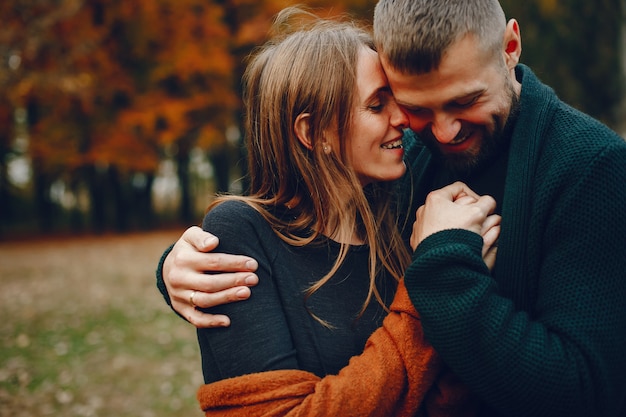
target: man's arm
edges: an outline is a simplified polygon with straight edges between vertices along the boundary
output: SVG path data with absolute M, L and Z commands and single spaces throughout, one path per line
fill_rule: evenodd
M 626 386 L 626 362 L 623 353 L 626 348 L 626 310 L 623 305 L 626 294 L 626 210 L 626 171 L 622 162 L 626 159 L 626 151 L 623 147 L 603 150 L 571 181 L 563 181 L 564 187 L 555 187 L 552 182 L 547 190 L 559 190 L 554 194 L 543 189 L 533 194 L 534 211 L 533 228 L 526 234 L 509 234 L 498 254 L 499 281 L 494 280 L 482 263 L 480 238 L 465 230 L 442 230 L 426 237 L 417 248 L 405 277 L 407 290 L 421 317 L 425 335 L 452 370 L 493 408 L 505 415 L 518 416 L 614 416 L 623 415 Z M 533 250 L 526 260 L 533 274 L 508 268 L 509 258 L 503 258 L 506 241 Z M 544 195 L 554 196 L 547 205 Z
M 166 250 L 162 257 L 156 272 L 157 286 L 167 302 L 175 312 L 197 327 L 204 328 L 230 326 L 230 320 L 228 316 L 205 313 L 195 307 L 208 308 L 236 301 L 246 300 L 251 295 L 248 287 L 258 284 L 258 278 L 254 272 L 257 268 L 257 261 L 249 257 L 210 252 L 216 248 L 219 242 L 218 238 L 196 226 L 189 227 L 174 245 Z

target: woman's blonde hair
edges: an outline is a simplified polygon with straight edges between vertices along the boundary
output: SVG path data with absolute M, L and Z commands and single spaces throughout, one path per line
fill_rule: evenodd
M 248 196 L 225 196 L 217 199 L 208 209 L 226 199 L 243 200 L 260 212 L 284 241 L 295 246 L 315 244 L 323 234 L 341 242 L 349 242 L 356 230 L 359 237 L 369 245 L 369 292 L 363 306 L 362 312 L 374 297 L 384 306 L 376 287 L 376 277 L 382 267 L 399 281 L 410 259 L 406 247 L 399 234 L 390 183 L 371 184 L 363 188 L 346 158 L 353 106 L 356 94 L 356 70 L 359 51 L 364 47 L 374 49 L 373 41 L 367 31 L 351 21 L 321 19 L 299 7 L 289 7 L 278 15 L 273 25 L 274 37 L 257 51 L 249 63 L 243 79 L 250 191 Z M 330 279 L 345 260 L 350 244 L 341 243 L 338 258 L 329 272 L 309 288 L 308 297 Z M 304 146 L 295 134 L 294 126 L 297 116 L 308 112 L 310 148 Z M 339 139 L 339 152 L 325 153 L 323 146 L 327 132 L 333 132 Z M 276 207 L 289 209 L 289 220 L 275 215 Z

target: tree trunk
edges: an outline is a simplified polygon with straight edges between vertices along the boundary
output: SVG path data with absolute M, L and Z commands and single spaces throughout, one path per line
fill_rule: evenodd
M 107 178 L 110 184 L 111 190 L 111 194 L 114 216 L 114 226 L 116 231 L 121 232 L 129 231 L 129 223 L 128 219 L 130 214 L 125 191 L 125 186 L 127 183 L 121 177 L 119 170 L 116 166 L 111 166 L 108 172 Z
M 41 170 L 39 164 L 33 161 L 33 179 L 34 189 L 35 211 L 37 215 L 39 231 L 44 234 L 51 232 L 55 226 L 54 221 L 55 215 L 55 206 L 51 200 L 50 195 L 50 189 L 52 182 Z
M 216 191 L 219 193 L 225 193 L 229 191 L 230 177 L 230 157 L 227 147 L 225 146 L 210 155 L 210 159 L 214 169 Z
M 190 183 L 189 165 L 190 161 L 189 152 L 185 149 L 179 148 L 177 156 L 177 172 L 181 194 L 181 199 L 179 213 L 179 219 L 184 224 L 190 224 L 194 218 L 191 188 Z

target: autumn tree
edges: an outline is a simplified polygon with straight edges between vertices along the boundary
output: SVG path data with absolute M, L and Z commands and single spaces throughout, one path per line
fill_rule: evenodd
M 237 107 L 238 98 L 231 88 L 232 82 L 233 60 L 227 47 L 228 30 L 223 23 L 223 10 L 210 2 L 189 0 L 163 0 L 128 3 L 121 2 L 123 21 L 130 23 L 120 36 L 117 43 L 126 42 L 133 51 L 133 63 L 126 69 L 135 71 L 134 90 L 127 92 L 128 104 L 119 114 L 114 128 L 126 135 L 135 135 L 155 145 L 162 157 L 166 154 L 172 155 L 176 162 L 181 190 L 181 220 L 187 223 L 197 221 L 191 202 L 192 198 L 189 186 L 189 162 L 192 149 L 197 146 L 210 150 L 221 147 L 225 140 L 225 130 L 234 123 L 232 108 Z M 112 143 L 103 141 L 102 149 L 111 149 Z M 111 141 L 115 140 L 114 131 L 108 135 Z M 145 71 L 137 72 L 142 67 Z
M 63 88 L 65 78 L 59 74 L 56 62 L 62 65 L 64 49 L 56 50 L 56 39 L 47 35 L 49 31 L 59 22 L 73 15 L 80 6 L 73 2 L 57 2 L 50 4 L 40 1 L 5 1 L 0 4 L 0 13 L 3 17 L 3 24 L 0 28 L 0 40 L 1 56 L 6 59 L 7 66 L 3 66 L 0 76 L 1 89 L 4 93 L 1 105 L 5 113 L 5 119 L 9 123 L 2 128 L 3 136 L 15 134 L 13 114 L 20 108 L 30 108 L 31 121 L 35 120 L 39 110 L 38 99 L 31 93 L 51 81 Z M 35 155 L 33 159 L 34 180 L 36 193 L 36 199 L 39 203 L 38 217 L 43 228 L 49 226 L 52 215 L 46 188 L 41 182 L 46 176 L 41 172 L 45 169 Z M 7 154 L 3 153 L 3 171 L 6 171 Z
M 129 214 L 139 205 L 145 217 L 150 215 L 150 186 L 160 158 L 168 150 L 178 156 L 181 176 L 185 173 L 185 165 L 191 146 L 199 140 L 207 145 L 221 141 L 223 127 L 231 123 L 229 109 L 235 106 L 236 97 L 230 88 L 232 59 L 223 47 L 226 32 L 220 23 L 221 10 L 204 1 L 89 1 L 67 1 L 49 5 L 38 1 L 2 3 L 16 28 L 2 34 L 14 41 L 11 48 L 21 55 L 20 76 L 6 82 L 7 89 L 13 93 L 12 107 L 27 107 L 31 129 L 30 153 L 34 171 L 33 182 L 43 227 L 52 224 L 54 206 L 49 202 L 49 190 L 54 182 L 61 180 L 78 195 L 87 189 L 92 225 L 97 231 L 107 228 L 108 217 L 114 217 L 117 229 L 124 229 Z M 129 198 L 130 185 L 140 174 L 143 179 L 139 201 Z
M 197 223 L 200 217 L 193 203 L 198 191 L 193 189 L 190 166 L 193 155 L 206 154 L 215 168 L 216 192 L 239 191 L 231 188 L 231 175 L 243 176 L 241 79 L 249 53 L 266 40 L 274 14 L 293 1 L 269 0 L 5 0 L 0 3 L 0 58 L 0 222 L 5 228 L 26 211 L 16 205 L 17 190 L 8 180 L 8 165 L 19 153 L 14 144 L 18 131 L 15 114 L 27 113 L 28 155 L 32 163 L 32 194 L 41 230 L 52 230 L 64 217 L 75 230 L 103 230 L 153 226 L 152 185 L 162 161 L 169 158 L 176 166 L 181 199 L 178 219 L 185 224 Z M 521 61 L 530 65 L 564 100 L 613 126 L 621 118 L 615 110 L 623 99 L 623 78 L 619 45 L 623 13 L 621 0 L 601 0 L 592 4 L 581 0 L 530 0 L 526 2 L 501 1 L 507 15 L 520 20 L 524 50 Z M 346 12 L 370 22 L 376 0 L 300 0 L 323 17 Z M 68 190 L 68 201 L 53 200 L 54 190 Z
M 523 2 L 508 0 L 501 0 L 508 18 L 515 18 L 520 22 L 523 48 L 522 61 L 530 66 L 542 80 L 554 88 L 563 100 L 615 128 L 623 117 L 619 112 L 624 93 L 624 76 L 621 62 L 624 58 L 621 49 L 624 13 L 622 0 L 601 0 L 593 2 L 582 0 L 531 0 Z
M 0 218 L 5 219 L 4 221 L 0 221 L 0 237 L 5 233 L 6 223 L 13 221 L 14 215 L 14 208 L 11 197 L 13 193 L 11 189 L 11 184 L 8 178 L 8 166 L 11 153 L 11 144 L 13 135 L 12 128 L 12 106 L 5 100 L 1 100 L 0 103 Z

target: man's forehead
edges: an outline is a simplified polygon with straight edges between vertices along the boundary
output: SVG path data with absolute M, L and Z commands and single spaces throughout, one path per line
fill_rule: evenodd
M 395 98 L 398 104 L 408 107 L 415 106 L 421 106 L 457 100 L 476 93 L 482 89 L 474 83 L 452 82 L 444 81 L 437 77 L 429 74 L 419 75 L 403 75 L 389 77 L 389 83 Z
M 471 71 L 460 67 L 453 71 L 442 72 L 438 69 L 422 74 L 409 74 L 391 69 L 385 70 L 391 88 L 397 103 L 407 107 L 416 106 L 422 107 L 426 105 L 445 103 L 463 99 L 487 91 L 498 75 L 492 71 L 486 70 L 481 72 Z
M 395 98 L 399 101 L 407 100 L 425 95 L 437 95 L 439 98 L 458 99 L 486 90 L 487 86 L 482 80 L 473 80 L 466 83 L 460 82 L 456 83 L 452 82 L 448 83 L 428 83 L 422 82 L 418 79 L 409 79 L 404 82 L 398 83 L 389 80 L 390 86 L 394 94 Z

